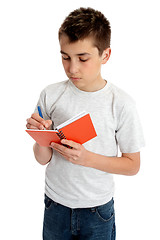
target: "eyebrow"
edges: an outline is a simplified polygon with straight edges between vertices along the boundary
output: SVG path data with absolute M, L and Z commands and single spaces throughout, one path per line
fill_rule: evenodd
M 88 53 L 84 52 L 84 53 L 75 54 L 78 56 L 90 55 L 92 54 Z M 60 53 L 62 54 L 66 54 L 64 55 L 70 56 L 68 54 L 61 50 Z

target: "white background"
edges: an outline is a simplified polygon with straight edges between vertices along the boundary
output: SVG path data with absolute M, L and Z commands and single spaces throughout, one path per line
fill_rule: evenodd
M 138 175 L 130 177 L 115 175 L 115 181 L 116 187 L 115 202 L 117 233 L 117 240 L 125 240 L 160 239 L 159 227 L 160 203 L 159 185 L 160 179 L 159 175 L 160 165 L 159 151 L 160 147 L 159 136 L 160 131 L 159 126 L 160 120 L 159 109 L 160 99 L 159 86 L 160 74 L 159 70 L 160 40 L 159 24 L 160 20 L 158 1 L 136 0 L 132 1 L 124 0 L 96 0 L 80 1 L 70 0 L 66 1 L 18 0 L 11 1 L 7 0 L 2 0 L 0 4 L 0 119 L 1 132 L 0 171 L 0 214 L 1 222 L 0 239 L 7 240 L 11 239 L 22 240 L 32 239 L 37 240 L 42 239 L 41 235 L 44 209 L 43 201 L 45 166 L 41 166 L 35 161 L 32 150 L 33 141 L 25 132 L 26 119 L 30 116 L 33 111 L 41 90 L 48 84 L 67 79 L 61 64 L 57 33 L 60 26 L 65 17 L 73 10 L 81 6 L 86 7 L 92 7 L 103 12 L 110 21 L 112 29 L 112 54 L 109 62 L 102 69 L 103 77 L 115 84 L 130 94 L 136 101 L 144 132 L 146 145 L 141 154 L 141 169 Z

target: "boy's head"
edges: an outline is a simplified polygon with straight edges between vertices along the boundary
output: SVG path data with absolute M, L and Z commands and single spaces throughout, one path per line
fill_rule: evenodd
M 101 56 L 104 50 L 110 47 L 111 33 L 110 23 L 109 22 L 102 13 L 91 8 L 80 8 L 70 13 L 66 19 L 64 21 L 59 30 L 59 41 L 61 38 L 61 36 L 65 35 L 69 38 L 70 44 L 79 40 L 83 40 L 86 38 L 91 37 L 93 41 L 94 46 L 97 47 L 100 56 Z

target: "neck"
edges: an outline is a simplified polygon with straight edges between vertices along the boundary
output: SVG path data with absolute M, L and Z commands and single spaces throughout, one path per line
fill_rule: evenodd
M 85 90 L 81 89 L 82 90 L 88 92 L 95 92 L 104 88 L 107 83 L 107 81 L 102 78 L 100 78 L 99 81 L 96 81 L 95 84 L 89 86 L 87 90 L 87 87 Z

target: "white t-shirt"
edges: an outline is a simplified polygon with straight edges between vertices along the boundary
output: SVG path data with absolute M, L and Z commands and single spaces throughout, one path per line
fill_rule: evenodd
M 104 88 L 95 92 L 86 92 L 80 90 L 69 80 L 49 85 L 42 91 L 37 105 L 40 105 L 45 119 L 52 119 L 54 128 L 65 121 L 83 111 L 89 112 L 95 128 L 97 136 L 83 145 L 88 150 L 103 155 L 111 157 L 117 156 L 119 146 L 120 151 L 124 153 L 130 153 L 139 152 L 144 145 L 144 140 L 142 130 L 134 101 L 129 95 L 109 82 L 108 81 Z M 92 168 L 79 165 L 73 164 L 65 159 L 57 152 L 53 151 L 52 159 L 47 166 L 46 170 L 45 185 L 45 191 L 46 195 L 55 201 L 65 206 L 72 208 L 81 208 L 92 207 L 104 204 L 111 200 L 114 194 L 114 186 L 113 175 L 109 173 Z

